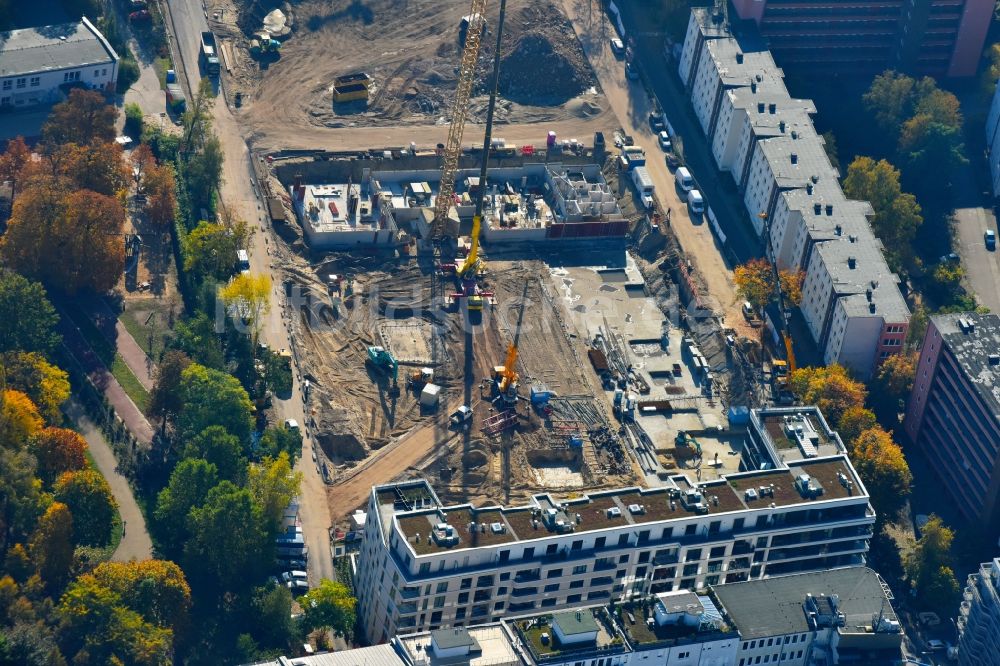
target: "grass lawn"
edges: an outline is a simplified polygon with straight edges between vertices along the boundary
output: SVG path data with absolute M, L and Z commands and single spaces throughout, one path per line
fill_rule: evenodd
M 160 301 L 130 303 L 124 312 L 119 315 L 119 319 L 129 333 L 140 347 L 154 360 L 159 359 L 166 345 L 173 336 L 173 332 L 170 327 L 171 319 L 169 312 L 172 304 Z
M 134 402 L 141 412 L 145 413 L 149 405 L 150 396 L 144 387 L 125 362 L 121 355 L 116 353 L 110 369 L 112 374 L 119 383 L 130 398 Z

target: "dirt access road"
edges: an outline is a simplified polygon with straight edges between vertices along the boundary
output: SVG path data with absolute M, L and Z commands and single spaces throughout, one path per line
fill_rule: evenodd
M 728 262 L 705 220 L 691 220 L 685 203 L 678 194 L 673 175 L 668 168 L 655 136 L 649 128 L 648 115 L 653 106 L 639 81 L 630 81 L 625 77 L 624 62 L 611 53 L 609 39 L 617 35 L 600 6 L 594 7 L 591 13 L 587 0 L 562 0 L 564 8 L 574 27 L 620 126 L 645 149 L 647 156 L 646 166 L 654 182 L 656 196 L 663 208 L 671 210 L 671 228 L 706 284 L 709 292 L 707 306 L 725 318 L 726 326 L 741 327 L 744 323 L 732 273 L 733 266 Z M 647 63 L 648 66 L 666 66 L 662 63 Z
M 280 286 L 280 277 L 275 281 L 270 259 L 267 234 L 257 187 L 252 172 L 249 152 L 240 130 L 240 126 L 220 95 L 213 108 L 214 126 L 224 149 L 223 183 L 220 192 L 222 203 L 236 215 L 248 221 L 254 230 L 250 252 L 253 272 L 272 275 L 272 281 Z M 303 453 L 296 467 L 303 475 L 300 497 L 300 515 L 304 538 L 310 553 L 308 564 L 310 579 L 315 585 L 321 578 L 334 579 L 329 536 L 330 520 L 327 508 L 325 486 L 311 456 L 311 441 L 307 435 L 304 440 Z M 164 4 L 173 17 L 171 21 L 182 56 L 188 82 L 196 90 L 199 78 L 197 59 L 201 31 L 209 29 L 200 0 L 175 0 Z M 283 315 L 281 295 L 275 285 L 271 310 L 263 325 L 260 338 L 275 348 L 291 348 Z M 292 395 L 288 400 L 275 400 L 275 414 L 279 423 L 291 417 L 305 426 L 299 377 L 295 374 Z

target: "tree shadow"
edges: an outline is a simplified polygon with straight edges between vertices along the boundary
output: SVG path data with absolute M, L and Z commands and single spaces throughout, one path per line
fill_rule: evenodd
M 375 16 L 374 11 L 359 0 L 353 0 L 345 9 L 323 16 L 313 16 L 307 22 L 306 26 L 311 31 L 316 31 L 328 24 L 336 23 L 347 20 L 354 21 L 359 21 L 366 25 L 370 25 L 374 22 Z

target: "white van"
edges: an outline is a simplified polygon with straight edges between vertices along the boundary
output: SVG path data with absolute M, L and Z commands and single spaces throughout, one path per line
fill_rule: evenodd
M 249 273 L 250 269 L 250 265 L 249 256 L 247 251 L 240 248 L 237 252 L 238 265 L 241 273 Z
M 687 199 L 690 212 L 695 215 L 701 215 L 704 211 L 704 200 L 702 194 L 697 190 L 693 189 L 688 192 L 688 196 Z
M 675 181 L 678 187 L 684 192 L 690 192 L 695 186 L 693 178 L 687 167 L 679 167 L 675 173 Z

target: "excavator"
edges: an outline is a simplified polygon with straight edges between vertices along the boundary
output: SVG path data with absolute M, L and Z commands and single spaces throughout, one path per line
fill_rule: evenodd
M 382 346 L 367 346 L 367 361 L 377 370 L 391 379 L 392 383 L 389 389 L 389 395 L 394 396 L 399 395 L 400 391 L 398 384 L 398 362 L 392 354 Z
M 482 36 L 485 32 L 485 14 L 488 0 L 472 0 L 465 32 L 465 43 L 459 68 L 459 78 L 448 137 L 443 149 L 443 165 L 439 190 L 435 203 L 435 210 L 429 237 L 436 247 L 440 247 L 445 240 L 457 235 L 457 225 L 450 217 L 450 209 L 455 203 L 454 189 L 470 97 L 474 83 Z M 470 311 L 480 311 L 493 293 L 481 290 L 479 282 L 486 269 L 478 251 L 486 187 L 487 168 L 492 140 L 492 130 L 499 75 L 501 45 L 507 0 L 501 0 L 496 37 L 494 68 L 487 113 L 478 191 L 476 195 L 476 206 L 472 226 L 470 251 L 462 263 L 441 263 L 438 268 L 442 273 L 455 275 L 456 289 L 447 299 L 454 304 L 463 299 Z

